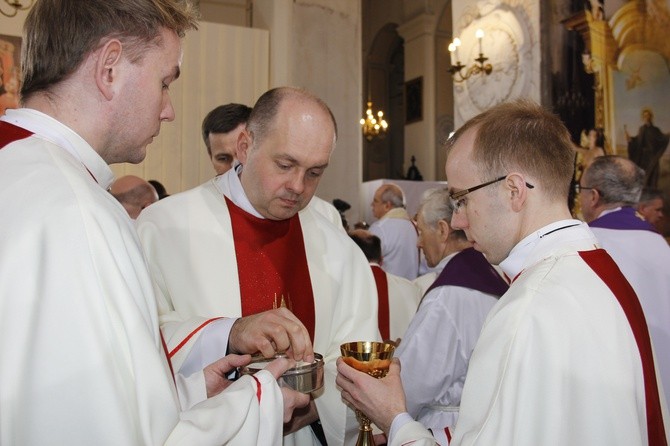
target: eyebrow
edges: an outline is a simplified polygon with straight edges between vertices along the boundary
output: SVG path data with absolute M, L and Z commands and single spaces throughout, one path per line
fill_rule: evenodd
M 299 165 L 301 164 L 293 157 L 289 155 L 285 154 L 281 155 L 279 155 L 275 158 L 291 162 L 291 163 Z M 328 167 L 329 163 L 325 163 L 325 164 L 314 166 L 310 166 L 306 168 L 308 169 L 324 169 Z
M 180 67 L 179 66 L 175 66 L 174 69 L 173 80 L 174 80 L 178 79 L 181 73 Z

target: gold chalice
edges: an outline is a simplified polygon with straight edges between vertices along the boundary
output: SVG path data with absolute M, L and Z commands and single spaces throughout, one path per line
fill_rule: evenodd
M 347 364 L 356 369 L 364 372 L 376 378 L 382 378 L 387 374 L 395 348 L 395 344 L 391 342 L 381 342 L 359 341 L 342 344 L 340 348 L 343 359 Z M 356 409 L 356 414 L 359 425 L 359 433 L 356 446 L 374 446 L 375 444 L 369 418 L 364 414 Z

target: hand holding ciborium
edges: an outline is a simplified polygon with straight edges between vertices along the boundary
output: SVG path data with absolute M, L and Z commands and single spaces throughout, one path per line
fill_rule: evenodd
M 354 368 L 378 379 L 384 377 L 388 371 L 395 348 L 395 344 L 391 342 L 381 342 L 360 341 L 342 344 L 340 348 L 343 359 L 345 363 Z M 359 410 L 356 410 L 356 414 L 359 424 L 359 433 L 356 446 L 375 446 L 369 418 Z

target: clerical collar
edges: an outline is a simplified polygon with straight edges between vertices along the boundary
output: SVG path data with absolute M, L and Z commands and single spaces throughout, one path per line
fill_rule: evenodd
M 114 179 L 112 170 L 97 152 L 79 135 L 72 129 L 48 115 L 36 110 L 27 108 L 9 109 L 0 119 L 25 129 L 44 139 L 49 141 L 66 151 L 84 166 L 99 185 L 108 190 Z
M 611 213 L 616 212 L 622 209 L 622 207 L 620 206 L 615 208 L 603 210 L 596 218 L 599 218 Z
M 501 262 L 499 266 L 510 279 L 514 279 L 522 270 L 526 265 L 526 261 L 530 254 L 540 242 L 543 238 L 558 234 L 564 229 L 585 224 L 579 220 L 571 219 L 557 221 L 545 226 L 527 236 L 518 243 L 510 252 L 507 258 Z
M 258 213 L 249 200 L 241 184 L 239 176 L 241 174 L 243 166 L 241 164 L 229 170 L 225 173 L 215 178 L 215 183 L 225 184 L 229 187 L 223 187 L 217 186 L 220 191 L 224 191 L 223 194 L 227 197 L 237 206 L 246 212 L 260 219 L 266 218 L 259 213 Z
M 401 208 L 393 208 L 388 211 L 385 215 L 380 218 L 382 219 L 386 219 L 393 218 L 398 219 L 411 220 L 411 218 L 407 212 L 405 208 L 399 207 Z

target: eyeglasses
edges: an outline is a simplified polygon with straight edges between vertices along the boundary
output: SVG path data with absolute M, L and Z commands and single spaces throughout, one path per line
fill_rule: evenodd
M 473 187 L 449 194 L 450 207 L 451 207 L 454 213 L 458 213 L 465 204 L 465 195 L 475 191 L 503 180 L 508 177 L 505 175 L 490 181 L 481 184 Z M 535 187 L 526 181 L 526 185 L 530 190 Z
M 578 193 L 579 193 L 584 190 L 597 190 L 597 188 L 592 187 L 588 187 L 582 186 L 578 183 L 576 184 L 575 185 L 575 192 Z

